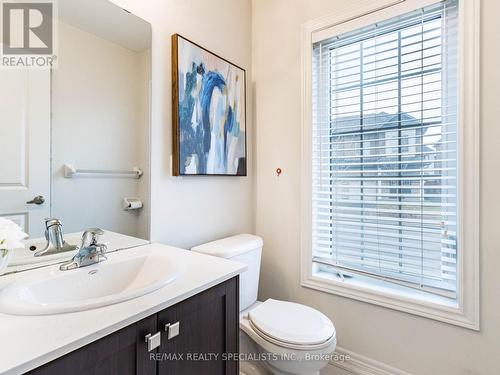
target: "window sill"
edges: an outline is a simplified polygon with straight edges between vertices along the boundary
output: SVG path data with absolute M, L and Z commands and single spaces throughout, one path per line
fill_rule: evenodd
M 301 281 L 301 285 L 305 287 L 377 305 L 443 322 L 475 330 L 479 329 L 477 322 L 469 320 L 460 307 L 456 300 L 423 292 L 413 289 L 360 275 L 342 280 L 340 277 L 328 272 L 318 271 Z

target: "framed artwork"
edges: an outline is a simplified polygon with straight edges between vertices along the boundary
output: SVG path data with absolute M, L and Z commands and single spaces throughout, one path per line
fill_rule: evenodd
M 173 128 L 173 176 L 196 175 L 247 176 L 246 123 L 246 74 L 245 70 L 189 40 L 175 33 L 172 39 Z

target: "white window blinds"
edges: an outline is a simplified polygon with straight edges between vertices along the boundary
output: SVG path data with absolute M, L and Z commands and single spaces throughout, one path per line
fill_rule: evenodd
M 342 274 L 363 274 L 454 298 L 457 290 L 457 207 L 458 202 L 457 179 L 457 125 L 458 119 L 457 2 L 445 1 L 438 4 L 313 44 L 313 90 L 312 233 L 313 269 Z

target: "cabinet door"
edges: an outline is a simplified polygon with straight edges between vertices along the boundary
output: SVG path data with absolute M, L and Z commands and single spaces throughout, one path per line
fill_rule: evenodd
M 228 358 L 228 355 L 238 353 L 239 317 L 238 276 L 229 280 L 159 313 L 158 318 L 159 329 L 164 330 L 165 325 L 179 323 L 179 334 L 169 339 L 167 330 L 162 333 L 162 342 L 159 350 L 158 375 L 164 375 L 170 374 L 181 375 L 203 374 L 208 375 L 236 375 L 239 371 L 237 358 Z
M 150 357 L 144 337 L 149 333 L 155 333 L 157 325 L 157 314 L 149 317 L 105 337 L 53 361 L 34 370 L 29 373 L 35 375 L 69 374 L 74 375 L 108 375 L 112 374 L 129 375 L 156 375 L 156 362 Z

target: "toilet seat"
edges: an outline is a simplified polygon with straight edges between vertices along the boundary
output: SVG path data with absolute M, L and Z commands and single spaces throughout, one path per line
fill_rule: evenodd
M 335 329 L 333 323 L 322 313 L 310 307 L 295 303 L 269 299 L 248 312 L 248 321 L 253 331 L 267 341 L 281 347 L 299 350 L 318 350 L 329 346 L 335 338 Z
M 293 344 L 286 342 L 284 342 L 274 339 L 258 329 L 250 320 L 249 325 L 254 332 L 264 340 L 270 343 L 280 347 L 284 349 L 290 349 L 302 351 L 312 351 L 324 349 L 326 347 L 330 346 L 331 342 L 335 340 L 336 336 L 333 336 L 327 341 L 323 343 L 310 345 L 304 344 Z

